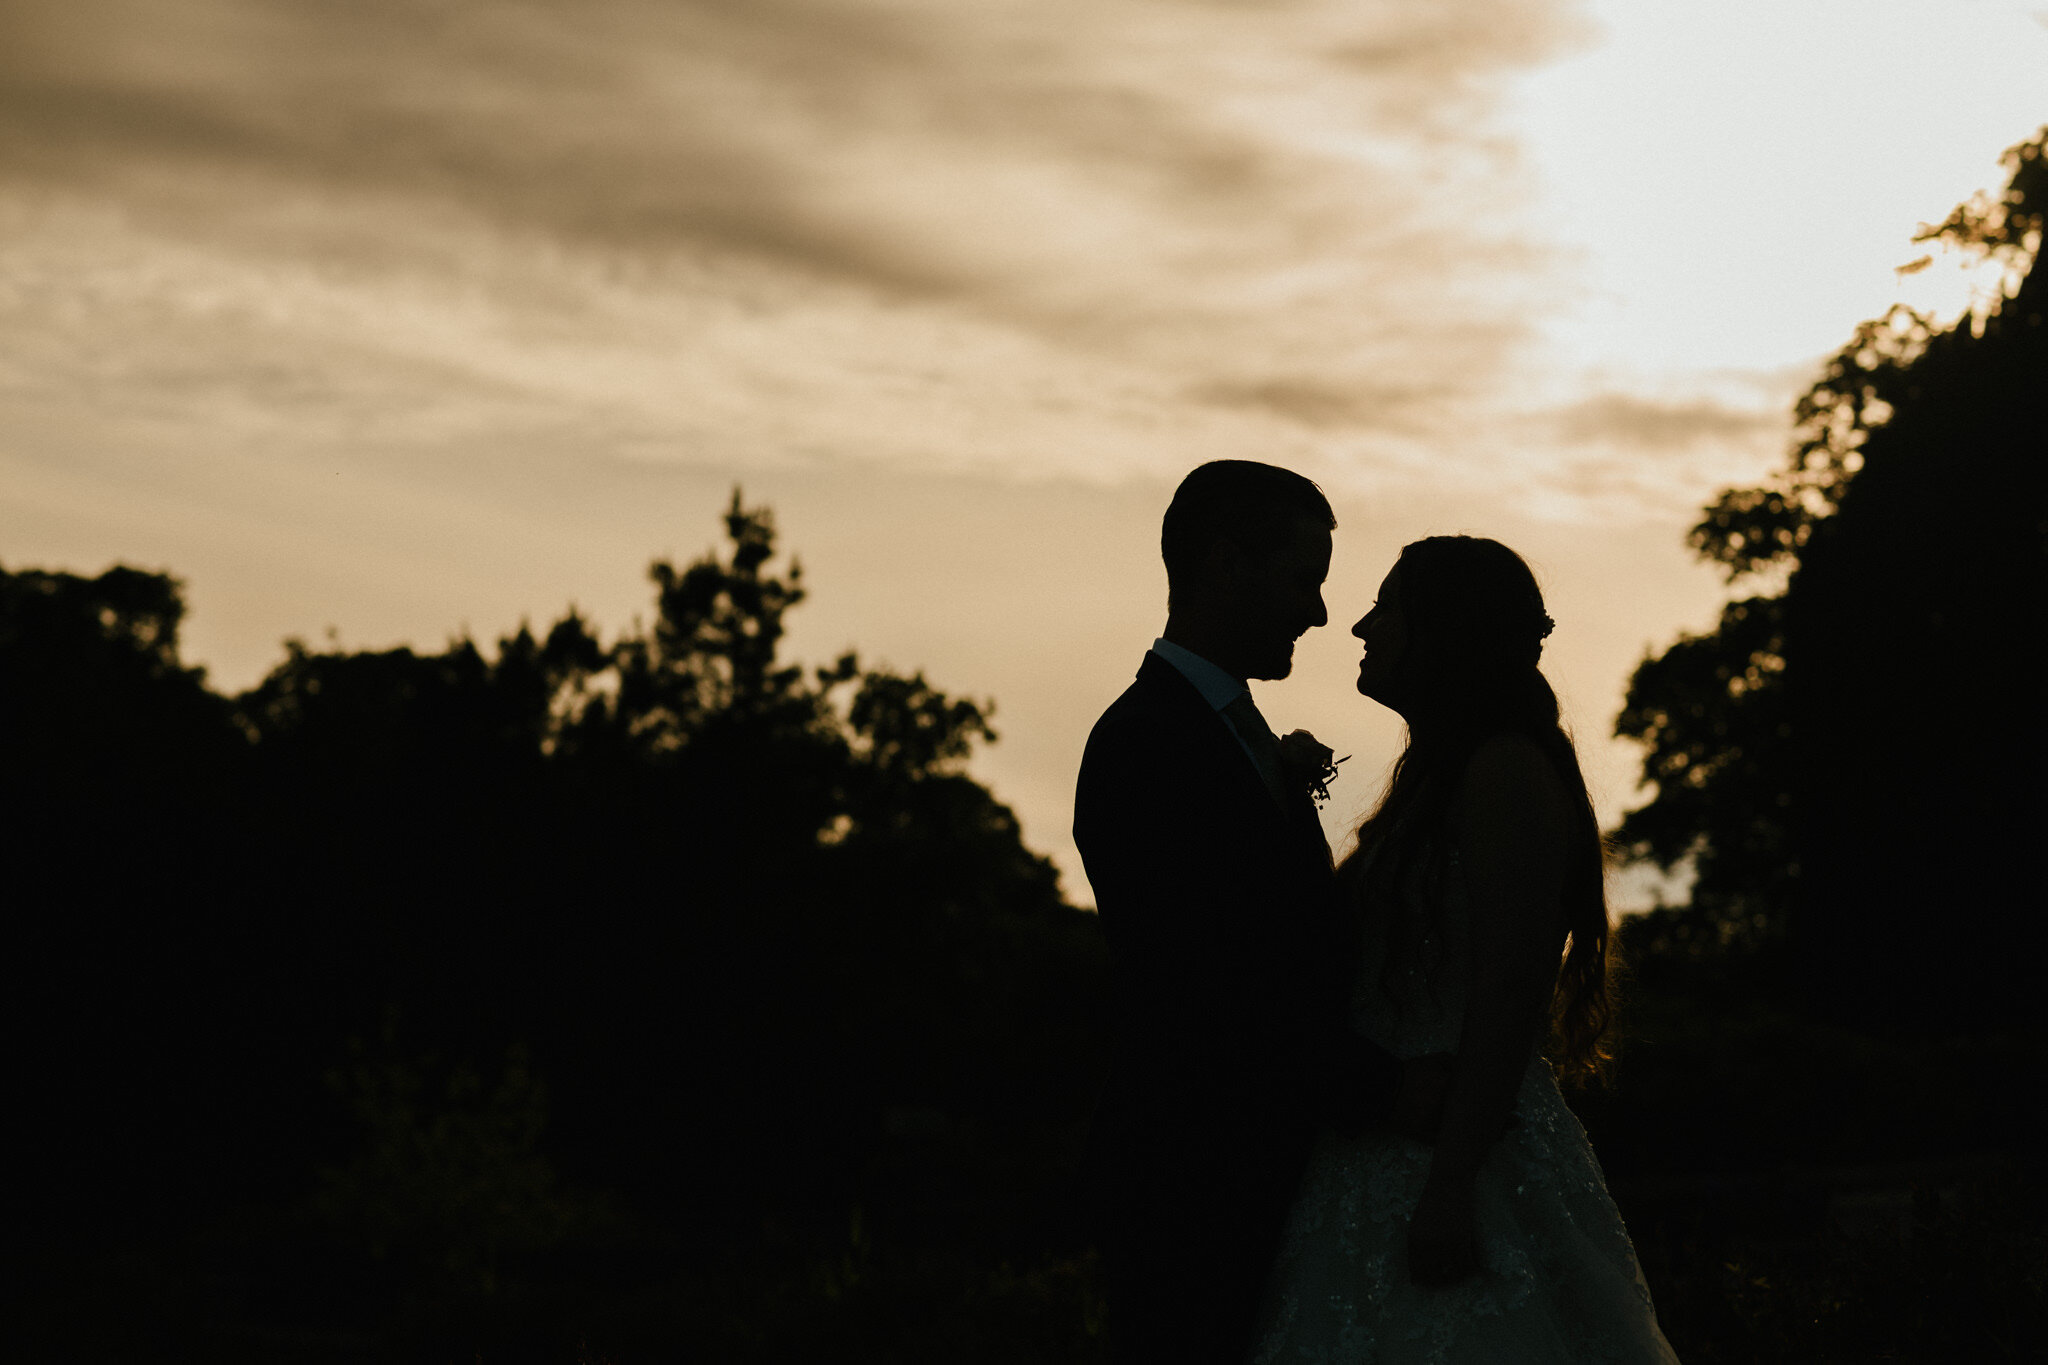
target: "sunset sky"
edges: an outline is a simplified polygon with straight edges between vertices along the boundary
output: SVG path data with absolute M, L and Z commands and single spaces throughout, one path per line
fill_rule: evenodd
M 1682 544 L 1702 501 L 1781 462 L 1793 399 L 1856 324 L 1900 299 L 1955 314 L 1973 282 L 1947 257 L 1913 274 L 1915 228 L 2000 179 L 1997 154 L 2048 121 L 2048 2 L 1859 0 L 679 0 L 0 0 L 0 564 L 96 573 L 116 561 L 173 571 L 188 584 L 186 651 L 226 691 L 251 685 L 281 657 L 281 640 L 437 649 L 463 629 L 486 641 L 576 604 L 612 631 L 648 610 L 647 561 L 703 553 L 734 485 L 771 507 L 814 592 L 793 618 L 792 655 L 821 662 L 847 646 L 960 694 L 995 697 L 1002 740 L 975 765 L 1089 902 L 1067 832 L 1081 743 L 1164 619 L 1157 521 L 1181 473 L 1226 455 L 1288 464 L 1323 484 L 1340 515 L 1329 628 L 1302 643 L 1294 679 L 1256 689 L 1276 729 L 1305 726 L 1354 756 L 1327 816 L 1334 835 L 1355 818 L 1396 750 L 1398 727 L 1351 691 L 1357 618 L 1401 543 L 1437 531 L 1488 533 L 1525 552 L 1560 624 L 1547 652 L 1607 818 L 1634 804 L 1635 749 L 1607 738 L 1629 673 L 1646 651 L 1710 622 L 1725 588 Z

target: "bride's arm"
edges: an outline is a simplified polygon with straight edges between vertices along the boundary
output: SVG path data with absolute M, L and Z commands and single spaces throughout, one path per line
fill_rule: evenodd
M 1460 853 L 1472 918 L 1472 979 L 1455 1068 L 1433 1152 L 1430 1173 L 1410 1231 L 1411 1272 L 1418 1283 L 1446 1283 L 1478 1270 L 1473 1220 L 1473 1185 L 1480 1165 L 1508 1122 L 1524 1072 L 1547 1023 L 1560 951 L 1560 904 L 1570 826 L 1563 787 L 1548 758 L 1533 741 L 1511 734 L 1484 742 L 1468 765 L 1451 817 L 1451 834 Z

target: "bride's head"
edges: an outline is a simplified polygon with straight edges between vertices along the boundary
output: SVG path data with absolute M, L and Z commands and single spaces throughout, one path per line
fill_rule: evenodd
M 1400 713 L 1413 729 L 1435 732 L 1504 729 L 1538 733 L 1556 725 L 1556 701 L 1537 668 L 1543 641 L 1553 628 L 1533 573 L 1514 551 L 1494 540 L 1465 536 L 1436 536 L 1407 545 L 1381 585 L 1375 606 L 1352 629 L 1365 646 L 1357 683 L 1358 691 Z

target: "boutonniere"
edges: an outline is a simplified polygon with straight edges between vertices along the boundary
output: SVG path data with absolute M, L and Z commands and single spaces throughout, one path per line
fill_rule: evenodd
M 1338 775 L 1338 766 L 1349 758 L 1333 758 L 1333 750 L 1322 744 L 1308 731 L 1296 729 L 1279 739 L 1280 757 L 1288 779 L 1295 786 L 1308 792 L 1316 803 L 1321 804 L 1330 799 L 1329 785 Z

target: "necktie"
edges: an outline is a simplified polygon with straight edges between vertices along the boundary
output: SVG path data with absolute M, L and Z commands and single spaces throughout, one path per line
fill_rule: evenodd
M 1240 694 L 1224 707 L 1222 713 L 1249 749 L 1262 780 L 1276 801 L 1285 809 L 1289 804 L 1289 792 L 1281 760 L 1279 741 L 1255 706 L 1249 691 Z

